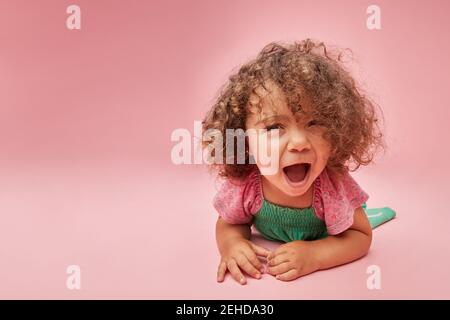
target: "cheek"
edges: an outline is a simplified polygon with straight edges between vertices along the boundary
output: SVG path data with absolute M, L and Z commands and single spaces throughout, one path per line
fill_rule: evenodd
M 279 142 L 277 138 L 272 135 L 265 133 L 261 133 L 257 134 L 249 133 L 248 139 L 249 151 L 254 158 L 257 165 L 263 175 L 274 175 L 278 172 L 279 168 L 280 151 Z
M 327 162 L 330 155 L 331 149 L 330 143 L 325 139 L 322 137 L 318 136 L 314 138 L 314 148 L 316 153 L 318 157 L 321 161 Z
M 248 140 L 249 152 L 254 155 L 257 155 L 258 153 L 262 153 L 266 156 L 270 156 L 278 154 L 281 147 L 281 140 L 279 134 L 267 133 L 263 133 L 255 131 L 255 133 L 251 129 L 248 133 Z
M 330 152 L 331 150 L 330 146 L 328 142 L 322 142 L 324 143 L 319 144 L 317 150 L 318 155 L 323 162 L 327 162 L 330 156 Z

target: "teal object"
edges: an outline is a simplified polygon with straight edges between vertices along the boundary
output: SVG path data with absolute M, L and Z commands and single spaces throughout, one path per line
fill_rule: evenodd
M 294 208 L 284 207 L 277 205 L 263 199 L 262 207 L 254 217 L 253 221 L 256 228 L 266 239 L 271 240 L 287 242 L 298 240 L 314 240 L 326 237 L 327 235 L 327 230 L 324 221 L 317 217 L 312 207 L 304 208 Z
M 396 212 L 390 208 L 389 207 L 375 208 L 367 208 L 365 202 L 362 206 L 365 211 L 372 229 L 373 229 L 386 222 L 392 219 L 396 216 Z
M 313 207 L 303 208 L 292 208 L 280 206 L 272 203 L 264 199 L 261 209 L 255 214 L 253 222 L 256 228 L 261 234 L 265 238 L 272 241 L 276 241 L 289 242 L 297 240 L 315 240 L 327 237 L 328 235 L 325 222 L 316 216 Z M 367 209 L 366 202 L 362 206 L 366 213 L 372 229 L 394 218 L 396 212 L 388 207 Z

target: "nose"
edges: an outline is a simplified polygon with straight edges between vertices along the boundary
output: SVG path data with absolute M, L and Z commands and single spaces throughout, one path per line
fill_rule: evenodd
M 287 146 L 287 150 L 293 152 L 301 152 L 304 150 L 309 150 L 311 147 L 309 140 L 306 134 L 301 130 L 297 129 L 297 130 L 292 131 L 289 137 L 288 145 Z

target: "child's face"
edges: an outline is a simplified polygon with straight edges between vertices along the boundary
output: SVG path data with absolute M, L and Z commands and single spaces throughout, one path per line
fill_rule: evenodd
M 250 95 L 250 103 L 259 104 L 263 109 L 249 105 L 249 113 L 246 120 L 246 129 L 266 129 L 269 145 L 277 139 L 279 146 L 278 170 L 272 175 L 265 175 L 266 179 L 274 186 L 286 194 L 292 196 L 297 196 L 305 194 L 315 180 L 326 166 L 330 153 L 330 145 L 322 136 L 326 129 L 318 123 L 310 116 L 300 113 L 295 116 L 288 107 L 283 94 L 279 87 L 272 82 L 268 82 L 266 86 L 270 91 L 266 91 L 263 87 L 257 90 L 258 95 Z M 257 166 L 261 169 L 261 163 L 258 158 L 255 148 L 258 142 L 255 142 L 256 136 L 250 134 L 249 139 L 250 154 L 254 154 Z M 307 112 L 311 111 L 313 107 L 306 97 L 302 102 L 303 109 Z M 278 136 L 270 134 L 274 129 L 278 129 Z M 268 150 L 261 150 L 267 154 L 271 154 L 268 146 Z M 263 176 L 265 171 L 261 170 Z

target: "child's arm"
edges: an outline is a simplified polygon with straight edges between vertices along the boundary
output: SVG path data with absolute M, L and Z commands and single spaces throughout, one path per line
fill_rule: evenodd
M 366 215 L 361 206 L 355 210 L 353 225 L 343 233 L 323 239 L 314 241 L 295 241 L 282 245 L 273 253 L 269 255 L 269 273 L 277 276 L 277 279 L 289 281 L 321 269 L 327 269 L 356 260 L 367 254 L 371 244 L 372 236 L 372 230 Z
M 228 269 L 236 281 L 242 284 L 246 284 L 246 279 L 242 273 L 241 269 L 255 278 L 259 279 L 264 269 L 257 256 L 258 255 L 267 257 L 270 252 L 266 249 L 256 245 L 250 242 L 251 230 L 251 224 L 231 224 L 219 217 L 216 226 L 216 239 L 218 248 L 221 255 L 221 259 L 218 270 L 217 277 L 217 281 L 223 282 L 225 274 Z
M 353 261 L 366 255 L 370 247 L 372 239 L 372 229 L 365 213 L 363 209 L 360 207 L 355 210 L 353 225 L 347 230 L 339 235 L 331 236 L 321 240 L 313 241 L 312 245 L 316 247 L 319 264 L 319 269 L 326 269 Z
M 251 224 L 231 224 L 226 222 L 223 218 L 219 217 L 216 224 L 216 239 L 219 250 L 220 251 L 226 241 L 235 238 L 244 238 L 249 240 L 251 235 Z

